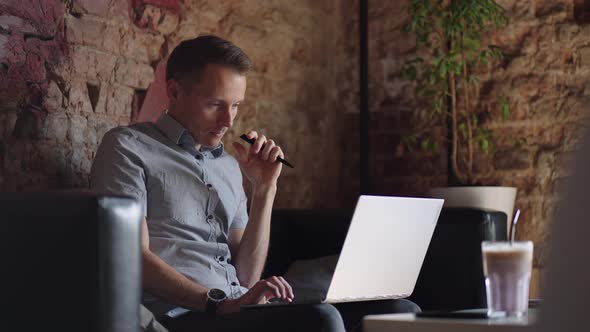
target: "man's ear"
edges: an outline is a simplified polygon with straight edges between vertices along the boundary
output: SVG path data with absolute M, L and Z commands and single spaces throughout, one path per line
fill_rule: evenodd
M 172 79 L 169 80 L 168 79 L 166 83 L 167 91 L 168 98 L 170 102 L 170 103 L 174 103 L 178 102 L 178 99 L 181 92 L 181 86 L 176 80 Z

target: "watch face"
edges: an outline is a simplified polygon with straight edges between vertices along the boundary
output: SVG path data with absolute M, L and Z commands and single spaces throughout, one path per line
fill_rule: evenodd
M 208 296 L 211 300 L 218 301 L 222 301 L 226 299 L 226 295 L 225 292 L 219 289 L 217 289 L 213 288 L 215 289 L 210 289 L 208 292 Z

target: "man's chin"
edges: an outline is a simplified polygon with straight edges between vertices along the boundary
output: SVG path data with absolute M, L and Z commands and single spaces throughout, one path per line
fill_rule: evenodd
M 200 142 L 203 147 L 210 148 L 215 148 L 219 146 L 221 142 L 221 139 L 216 139 L 212 140 L 204 140 L 201 142 Z

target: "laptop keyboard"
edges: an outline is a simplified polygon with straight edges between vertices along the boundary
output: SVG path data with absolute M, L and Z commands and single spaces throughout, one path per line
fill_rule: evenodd
M 276 307 L 281 307 L 299 305 L 303 305 L 320 304 L 324 301 L 317 299 L 304 299 L 304 300 L 292 302 L 280 301 L 273 301 L 262 304 L 242 305 L 241 308 L 246 310 L 251 309 L 271 308 Z M 411 294 L 401 294 L 399 295 L 390 295 L 366 297 L 352 297 L 337 299 L 333 299 L 327 302 L 331 303 L 350 302 L 371 301 L 406 298 Z
M 385 295 L 381 296 L 361 297 L 347 297 L 336 299 L 331 299 L 326 302 L 332 303 L 347 302 L 367 301 L 395 299 L 397 299 L 409 297 L 410 294 L 400 294 L 396 295 Z

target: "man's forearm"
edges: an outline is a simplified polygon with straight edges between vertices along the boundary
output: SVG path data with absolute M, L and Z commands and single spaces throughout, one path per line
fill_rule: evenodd
M 205 311 L 206 295 L 207 289 L 204 287 L 190 280 L 163 261 L 159 257 L 148 250 L 143 250 L 143 287 L 145 290 L 169 303 L 197 311 Z
M 241 240 L 239 247 L 237 256 L 234 261 L 240 283 L 245 287 L 250 288 L 260 279 L 267 255 L 268 251 L 270 231 L 270 221 L 273 204 L 277 189 L 276 184 L 271 186 L 253 188 L 252 200 L 251 204 L 249 221 Z

